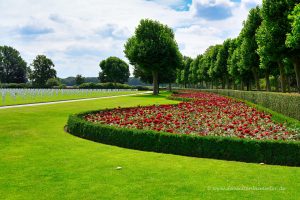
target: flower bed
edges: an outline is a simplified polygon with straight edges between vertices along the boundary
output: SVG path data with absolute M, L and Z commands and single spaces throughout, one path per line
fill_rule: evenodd
M 169 105 L 153 106 L 130 108 L 122 108 L 88 112 L 72 115 L 68 118 L 67 128 L 68 132 L 74 135 L 94 141 L 133 149 L 166 153 L 189 156 L 249 162 L 295 166 L 300 166 L 300 142 L 294 140 L 298 140 L 297 132 L 289 129 L 283 125 L 272 122 L 269 115 L 247 106 L 243 103 L 227 98 L 212 94 L 202 93 L 196 93 L 186 94 L 175 94 L 173 98 L 186 99 L 190 99 L 190 102 L 183 102 L 176 105 Z
M 166 105 L 129 108 L 122 108 L 106 111 L 102 111 L 84 116 L 87 121 L 105 124 L 118 127 L 150 130 L 180 134 L 204 136 L 218 136 L 233 137 L 263 140 L 267 139 L 276 140 L 298 140 L 299 135 L 296 131 L 290 130 L 282 124 L 276 124 L 271 119 L 271 115 L 259 111 L 235 100 L 214 94 L 198 92 L 188 93 L 174 94 L 173 97 L 187 99 L 185 98 L 193 99 L 193 101 L 180 103 L 177 105 Z

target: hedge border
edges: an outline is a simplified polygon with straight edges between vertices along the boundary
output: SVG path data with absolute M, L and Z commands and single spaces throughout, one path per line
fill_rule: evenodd
M 245 91 L 225 89 L 191 89 L 197 91 L 209 92 L 232 97 L 239 99 L 242 99 L 248 101 L 252 103 L 257 104 L 270 109 L 279 113 L 281 113 L 286 116 L 299 120 L 300 120 L 300 95 L 298 94 L 280 93 L 273 92 L 255 91 Z
M 99 112 L 99 110 L 70 115 L 67 124 L 67 131 L 76 136 L 97 142 L 127 148 L 146 151 L 165 153 L 187 156 L 217 159 L 255 163 L 260 163 L 293 166 L 300 166 L 300 142 L 290 141 L 254 140 L 224 137 L 210 136 L 199 136 L 183 135 L 145 130 L 122 128 L 115 127 L 103 124 L 88 122 L 83 117 L 84 115 L 92 113 Z

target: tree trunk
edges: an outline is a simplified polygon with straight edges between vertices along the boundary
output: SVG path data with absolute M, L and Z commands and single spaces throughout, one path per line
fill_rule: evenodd
M 251 84 L 248 80 L 246 83 L 247 92 L 248 91 L 250 91 L 251 86 L 250 88 Z
M 226 77 L 223 77 L 225 78 L 221 80 L 222 85 L 222 89 L 225 89 L 226 83 Z
M 239 86 L 241 86 L 240 90 L 244 90 L 244 81 L 241 81 L 241 85 Z
M 172 91 L 172 84 L 170 82 L 168 85 L 168 90 L 171 91 Z
M 279 71 L 280 71 L 280 75 L 281 89 L 284 94 L 286 91 L 286 77 L 284 69 L 284 65 L 283 65 L 282 61 L 278 61 Z
M 266 91 L 271 91 L 271 88 L 269 76 L 269 71 L 267 68 L 265 71 L 265 75 L 266 87 Z
M 275 91 L 278 92 L 279 92 L 279 85 L 278 80 L 278 76 L 276 76 L 275 79 Z
M 225 76 L 225 80 L 227 88 L 228 89 L 230 89 L 230 82 L 228 76 Z
M 259 78 L 258 69 L 256 68 L 252 68 L 253 75 L 255 80 L 256 88 L 259 92 L 261 90 L 260 87 Z
M 290 76 L 287 76 L 287 88 L 289 94 L 291 92 L 290 81 Z
M 300 94 L 300 58 L 293 58 L 293 64 L 296 76 L 297 88 L 297 89 Z
M 153 95 L 158 95 L 159 91 L 157 90 L 159 89 L 158 86 L 158 72 L 156 71 L 152 71 L 153 79 Z

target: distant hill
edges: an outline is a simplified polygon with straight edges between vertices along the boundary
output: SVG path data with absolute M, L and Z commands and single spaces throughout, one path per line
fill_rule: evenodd
M 129 77 L 128 82 L 124 83 L 126 84 L 135 86 L 139 85 L 142 86 L 147 86 L 150 84 L 146 84 L 141 81 L 140 80 L 139 78 Z M 75 77 L 68 77 L 66 78 L 61 78 L 61 83 L 67 85 L 67 86 L 71 86 L 76 85 L 75 81 Z M 89 82 L 98 83 L 100 82 L 98 78 L 99 77 L 85 77 L 85 82 Z

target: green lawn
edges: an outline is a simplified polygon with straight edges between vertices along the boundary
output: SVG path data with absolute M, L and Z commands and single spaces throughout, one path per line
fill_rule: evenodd
M 95 100 L 85 102 L 77 102 L 0 110 L 0 199 L 300 199 L 300 168 L 294 167 L 274 166 L 208 159 L 196 158 L 132 150 L 101 144 L 75 137 L 64 132 L 63 128 L 66 123 L 69 114 L 89 110 L 121 106 L 131 106 L 174 102 L 161 97 L 152 97 L 148 95 Z M 217 191 L 211 189 L 230 189 L 230 187 L 250 187 L 264 188 L 270 190 L 223 190 Z M 123 166 L 122 170 L 116 170 L 116 166 Z
M 24 98 L 20 95 L 15 98 L 10 95 L 6 96 L 4 102 L 1 95 L 0 93 L 0 106 L 14 105 L 23 104 L 36 103 L 45 102 L 58 101 L 76 99 L 77 99 L 100 97 L 129 94 L 139 93 L 142 91 L 110 91 L 106 92 L 100 91 L 95 91 L 90 93 L 71 94 L 67 94 L 57 93 L 59 94 L 54 93 L 54 95 L 47 95 L 41 96 L 43 95 L 31 96 L 27 96 Z

